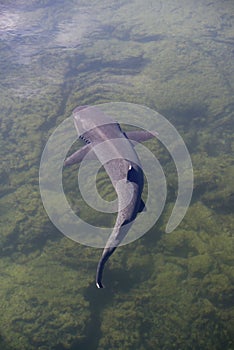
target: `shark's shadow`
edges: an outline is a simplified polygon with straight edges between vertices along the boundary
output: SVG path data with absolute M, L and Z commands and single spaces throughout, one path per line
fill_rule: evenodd
M 84 350 L 88 349 L 90 350 L 94 350 L 98 348 L 99 341 L 102 335 L 101 328 L 101 318 L 102 312 L 105 308 L 107 304 L 111 304 L 113 298 L 114 292 L 106 288 L 102 289 L 97 289 L 95 284 L 91 284 L 85 291 L 85 299 L 89 302 L 91 314 L 90 317 L 90 321 L 87 326 L 85 332 L 86 336 L 84 340 L 79 342 L 71 347 L 70 350 Z

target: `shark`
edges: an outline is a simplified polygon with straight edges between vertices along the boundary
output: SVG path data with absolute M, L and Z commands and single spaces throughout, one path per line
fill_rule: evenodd
M 102 281 L 104 267 L 107 261 L 125 237 L 138 213 L 146 210 L 145 205 L 141 197 L 144 185 L 144 176 L 140 161 L 134 147 L 136 143 L 148 140 L 156 136 L 157 132 L 149 132 L 145 130 L 137 130 L 124 132 L 117 121 L 96 106 L 83 105 L 76 108 L 72 113 L 75 127 L 77 131 L 79 138 L 85 142 L 84 146 L 73 153 L 64 162 L 64 166 L 68 166 L 81 162 L 87 154 L 89 159 L 98 159 L 101 163 L 106 171 L 117 194 L 118 202 L 118 209 L 116 221 L 112 231 L 107 241 L 97 267 L 96 276 L 96 286 L 99 288 L 104 288 Z

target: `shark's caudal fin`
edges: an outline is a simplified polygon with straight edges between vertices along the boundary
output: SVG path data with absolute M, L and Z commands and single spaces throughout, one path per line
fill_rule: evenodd
M 96 275 L 96 284 L 97 288 L 104 288 L 103 284 L 102 283 L 102 278 L 104 267 L 106 262 L 113 253 L 115 251 L 116 247 L 113 247 L 109 248 L 105 248 L 101 258 L 98 264 Z
M 104 267 L 104 263 L 99 263 L 98 266 L 97 270 L 96 283 L 97 288 L 102 289 L 100 288 L 104 288 L 104 285 L 102 283 L 102 275 Z

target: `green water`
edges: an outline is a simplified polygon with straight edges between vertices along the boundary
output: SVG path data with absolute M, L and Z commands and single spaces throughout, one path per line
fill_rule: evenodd
M 154 350 L 188 349 L 234 350 L 234 289 L 233 240 L 234 218 L 233 214 L 234 200 L 234 152 L 233 124 L 234 66 L 233 1 L 158 0 L 108 1 L 32 1 L 9 1 L 0 3 L 0 121 L 1 125 L 0 144 L 1 165 L 0 178 L 0 350 L 58 350 L 95 349 Z M 145 237 L 118 249 L 108 262 L 104 276 L 107 289 L 97 290 L 94 281 L 96 267 L 102 250 L 83 246 L 68 239 L 55 228 L 47 216 L 41 201 L 38 183 L 38 174 L 41 155 L 49 136 L 60 122 L 69 117 L 75 106 L 119 101 L 135 103 L 148 106 L 164 115 L 178 130 L 186 143 L 193 162 L 195 182 L 192 202 L 184 219 L 174 232 L 165 235 L 165 227 L 175 199 L 177 187 L 177 177 L 172 161 L 161 145 L 155 141 L 146 143 L 159 160 L 167 175 L 168 195 L 167 202 L 161 218 Z M 64 185 L 70 202 L 88 221 L 96 220 L 91 211 L 83 206 L 76 184 L 76 167 L 64 171 Z M 110 224 L 106 218 L 98 217 L 99 223 Z M 102 184 L 104 194 L 110 190 Z

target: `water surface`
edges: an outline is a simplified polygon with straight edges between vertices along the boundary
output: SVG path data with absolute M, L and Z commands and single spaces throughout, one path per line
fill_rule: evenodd
M 22 1 L 0 3 L 0 120 L 1 126 L 0 215 L 1 277 L 0 300 L 0 342 L 2 350 L 53 349 L 143 349 L 233 349 L 233 284 L 234 276 L 233 261 L 234 193 L 233 184 L 234 168 L 233 157 L 234 145 L 233 134 L 234 50 L 233 17 L 234 6 L 232 1 L 141 1 L 78 1 Z M 171 234 L 165 234 L 165 226 L 176 196 L 177 182 L 175 168 L 165 149 L 154 140 L 147 145 L 158 158 L 166 173 L 168 185 L 168 201 L 162 216 L 153 229 L 140 240 L 117 250 L 108 264 L 105 275 L 106 288 L 103 292 L 94 287 L 94 274 L 101 251 L 82 246 L 66 238 L 52 226 L 42 206 L 38 184 L 38 173 L 41 154 L 48 138 L 58 124 L 70 115 L 72 110 L 79 105 L 123 101 L 145 105 L 163 114 L 179 130 L 187 145 L 193 161 L 195 179 L 193 199 L 187 214 L 178 228 Z M 91 222 L 111 224 L 105 216 L 95 216 L 78 195 L 75 168 L 64 171 L 64 186 L 73 209 Z M 100 177 L 100 191 L 108 195 L 111 188 Z

